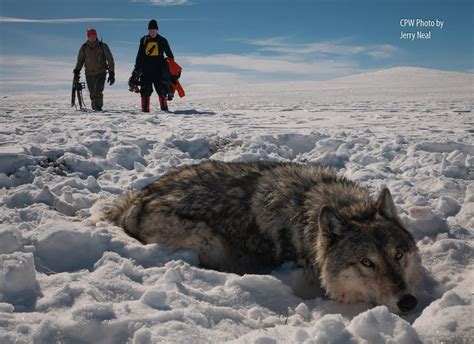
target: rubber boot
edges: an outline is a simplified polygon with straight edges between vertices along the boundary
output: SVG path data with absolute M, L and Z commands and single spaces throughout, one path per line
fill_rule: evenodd
M 142 112 L 150 112 L 150 96 L 142 96 L 141 99 Z
M 167 97 L 165 96 L 159 96 L 160 106 L 161 110 L 164 111 L 169 111 L 167 103 Z
M 95 109 L 93 110 L 98 111 L 100 112 L 104 110 L 102 110 L 103 104 L 103 95 L 101 95 L 95 98 Z

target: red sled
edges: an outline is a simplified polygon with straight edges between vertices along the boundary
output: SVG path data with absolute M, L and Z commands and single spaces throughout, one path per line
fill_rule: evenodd
M 181 98 L 185 96 L 185 92 L 180 83 L 178 79 L 179 79 L 181 75 L 182 67 L 175 62 L 174 59 L 168 58 L 167 60 L 170 72 L 172 79 L 172 84 L 173 92 L 177 91 L 178 94 Z

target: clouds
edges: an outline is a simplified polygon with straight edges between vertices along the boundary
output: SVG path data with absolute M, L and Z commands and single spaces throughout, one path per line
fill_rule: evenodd
M 19 24 L 23 23 L 36 24 L 65 24 L 88 23 L 113 22 L 148 22 L 150 18 L 124 18 L 102 17 L 92 17 L 70 18 L 41 19 L 35 19 L 12 17 L 5 17 L 1 16 L 0 19 L 0 23 L 14 23 Z M 190 21 L 203 20 L 198 18 L 166 18 L 162 19 L 159 19 L 159 21 Z
M 181 82 L 186 89 L 187 86 L 206 85 L 224 85 L 222 86 L 230 85 L 243 84 L 250 81 L 240 74 L 235 72 L 227 72 L 203 71 L 195 70 L 192 68 L 185 68 Z
M 18 55 L 4 55 L 0 60 L 0 91 L 3 93 L 32 91 L 59 90 L 64 93 L 70 90 L 73 75 L 72 70 L 75 64 L 75 58 L 49 58 Z M 185 64 L 185 70 L 182 82 L 185 87 L 192 85 L 233 85 L 245 82 L 245 78 L 237 73 L 231 72 L 222 72 L 203 70 L 196 70 Z M 133 63 L 120 59 L 116 59 L 116 69 L 117 83 L 106 91 L 126 91 L 128 88 L 126 84 L 133 68 Z M 83 69 L 81 81 L 85 81 Z
M 265 39 L 247 40 L 238 39 L 252 48 L 250 52 L 243 54 L 230 53 L 191 55 L 183 55 L 177 56 L 177 60 L 184 68 L 182 83 L 186 86 L 200 84 L 229 85 L 243 83 L 281 81 L 290 80 L 320 80 L 336 78 L 366 71 L 370 67 L 363 67 L 360 58 L 382 60 L 392 57 L 400 52 L 399 48 L 389 45 L 358 45 L 349 43 L 345 40 L 329 42 L 292 43 L 289 37 L 274 37 Z M 2 85 L 2 90 L 30 90 L 39 87 L 68 89 L 71 82 L 71 72 L 75 61 L 75 57 L 57 59 L 28 56 L 4 56 L 0 61 L 0 81 Z M 116 88 L 124 88 L 129 75 L 133 67 L 133 54 L 127 57 L 118 55 L 116 59 L 118 82 Z
M 227 54 L 215 54 L 217 55 L 199 56 L 188 56 L 184 57 L 187 64 L 191 66 L 205 66 L 210 67 L 214 66 L 227 67 L 238 70 L 243 70 L 269 74 L 276 73 L 311 75 L 329 76 L 333 74 L 342 74 L 349 73 L 357 68 L 356 64 L 350 61 L 323 60 L 319 61 L 292 61 L 287 57 L 282 56 L 278 57 L 272 56 Z
M 72 80 L 72 62 L 60 61 L 49 59 L 24 56 L 2 56 L 0 63 L 0 80 L 2 92 L 23 90 L 24 89 L 41 91 L 42 88 L 56 88 L 71 84 Z
M 375 68 L 370 64 L 364 64 L 363 60 L 385 61 L 400 53 L 401 49 L 391 45 L 355 44 L 347 38 L 333 41 L 297 43 L 289 36 L 278 36 L 269 38 L 253 39 L 231 39 L 247 48 L 245 53 L 224 52 L 213 54 L 196 54 L 178 55 L 177 60 L 184 68 L 182 81 L 184 85 L 203 84 L 225 85 L 242 83 L 265 82 L 292 80 L 320 80 L 336 78 L 366 71 Z M 14 90 L 33 89 L 37 87 L 60 88 L 68 89 L 71 82 L 71 73 L 75 60 L 74 56 L 57 59 L 18 55 L 19 56 L 4 56 L 0 61 L 0 81 L 3 89 Z M 117 49 L 116 61 L 118 81 L 115 89 L 124 88 L 133 67 L 133 59 L 136 54 Z M 40 33 L 36 38 L 46 42 L 54 42 L 53 47 L 59 44 L 64 47 L 68 41 L 60 43 L 55 39 L 42 37 Z M 67 20 L 104 19 L 108 18 L 76 18 Z M 68 50 L 76 51 L 75 46 Z
M 105 22 L 126 21 L 133 22 L 140 21 L 144 21 L 148 19 L 134 18 L 118 18 L 96 17 L 74 18 L 47 19 L 31 19 L 27 18 L 5 17 L 0 17 L 0 23 L 24 23 L 47 24 L 61 24 L 82 23 Z
M 5 92 L 30 91 L 40 91 L 48 89 L 56 89 L 69 90 L 71 85 L 73 76 L 72 71 L 75 65 L 76 59 L 72 57 L 68 59 L 62 58 L 50 58 L 21 55 L 3 55 L 0 61 L 0 91 Z M 116 76 L 121 79 L 117 82 L 125 85 L 131 70 L 130 64 L 123 63 L 116 64 Z M 84 72 L 82 72 L 82 80 L 85 81 Z
M 164 7 L 171 6 L 190 5 L 194 3 L 188 0 L 132 0 L 132 2 L 143 2 L 148 3 L 155 6 L 160 6 Z
M 261 78 L 266 78 L 271 74 L 273 78 L 278 76 L 283 79 L 291 75 L 295 78 L 304 79 L 326 79 L 344 76 L 366 70 L 363 66 L 366 60 L 375 60 L 379 62 L 393 57 L 400 53 L 401 49 L 395 46 L 386 44 L 368 44 L 364 45 L 351 43 L 349 39 L 345 38 L 333 41 L 310 42 L 304 43 L 295 43 L 290 36 L 279 36 L 261 39 L 229 39 L 253 47 L 253 51 L 246 54 L 235 54 L 229 53 L 195 56 L 187 56 L 186 61 L 190 66 L 210 69 L 219 68 L 226 68 L 232 71 L 241 71 L 261 73 Z
M 342 38 L 337 40 L 305 43 L 295 43 L 288 37 L 281 36 L 265 39 L 255 39 L 257 40 L 242 39 L 239 41 L 251 45 L 256 46 L 258 51 L 263 52 L 270 52 L 282 54 L 301 55 L 324 57 L 325 56 L 344 56 L 365 55 L 377 58 L 388 58 L 393 56 L 402 50 L 394 45 L 384 44 L 372 44 L 362 45 L 352 44 L 348 38 Z

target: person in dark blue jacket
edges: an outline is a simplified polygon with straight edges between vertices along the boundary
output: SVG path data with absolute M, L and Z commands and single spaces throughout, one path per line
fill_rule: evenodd
M 141 38 L 138 52 L 136 58 L 134 74 L 135 73 L 140 75 L 140 91 L 142 102 L 142 112 L 150 112 L 150 97 L 154 88 L 159 97 L 160 102 L 160 106 L 163 111 L 168 111 L 167 100 L 172 98 L 173 94 L 171 86 L 171 77 L 165 57 L 175 59 L 167 40 L 162 36 L 158 34 L 158 25 L 156 20 L 152 19 L 148 25 L 149 34 Z

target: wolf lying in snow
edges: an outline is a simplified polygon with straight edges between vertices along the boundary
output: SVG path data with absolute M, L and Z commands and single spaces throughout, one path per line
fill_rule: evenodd
M 364 302 L 386 306 L 395 313 L 411 311 L 418 302 L 413 295 L 413 289 L 421 274 L 421 262 L 414 239 L 401 223 L 389 190 L 384 188 L 377 200 L 371 199 L 368 190 L 324 167 L 292 163 L 270 162 L 230 163 L 209 161 L 195 165 L 182 166 L 164 175 L 152 184 L 137 192 L 127 194 L 115 202 L 105 214 L 106 219 L 124 228 L 128 234 L 144 243 L 161 243 L 173 249 L 188 249 L 196 251 L 203 267 L 242 274 L 262 271 L 290 260 L 318 273 L 322 285 L 330 298 L 343 302 Z

